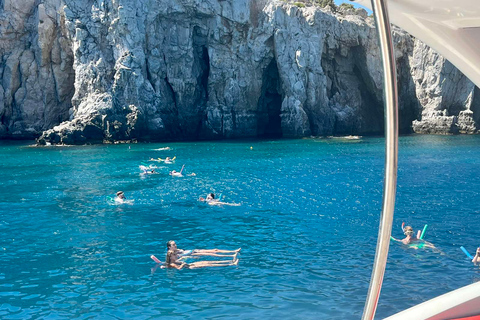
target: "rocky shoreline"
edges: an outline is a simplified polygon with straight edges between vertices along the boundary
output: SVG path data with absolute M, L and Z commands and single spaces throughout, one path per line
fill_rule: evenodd
M 117 141 L 145 141 L 346 135 L 382 134 L 383 129 L 382 72 L 373 20 L 362 9 L 333 12 L 328 8 L 304 7 L 282 1 L 254 0 L 107 1 L 53 0 L 4 0 L 0 27 L 1 81 L 0 86 L 0 139 L 38 139 L 39 144 L 65 144 L 110 143 Z M 400 101 L 400 129 L 402 133 L 454 134 L 459 133 L 476 134 L 480 127 L 480 90 L 451 64 L 425 45 L 398 28 L 394 29 Z

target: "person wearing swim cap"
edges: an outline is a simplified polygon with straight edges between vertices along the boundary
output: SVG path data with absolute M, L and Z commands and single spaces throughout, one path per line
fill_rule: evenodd
M 190 269 L 206 267 L 213 267 L 226 266 L 237 265 L 238 263 L 237 255 L 241 248 L 232 251 L 226 250 L 213 249 L 209 250 L 200 249 L 190 250 L 182 250 L 177 248 L 175 241 L 171 240 L 167 242 L 167 246 L 168 250 L 165 264 L 167 268 L 173 268 L 177 269 L 188 268 Z M 228 257 L 232 257 L 232 260 L 216 261 L 200 261 L 187 264 L 180 260 L 188 255 L 189 257 L 196 256 L 207 256 Z M 218 253 L 235 253 L 232 255 L 223 255 Z
M 476 254 L 472 260 L 473 263 L 476 264 L 480 263 L 480 246 L 478 249 L 477 247 Z
M 127 199 L 126 198 L 123 191 L 118 191 L 116 194 L 116 196 L 114 200 L 117 202 L 123 202 Z

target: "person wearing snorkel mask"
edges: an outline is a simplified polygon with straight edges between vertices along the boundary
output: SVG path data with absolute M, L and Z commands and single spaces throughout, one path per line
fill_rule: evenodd
M 404 229 L 405 238 L 400 241 L 405 244 L 409 244 L 414 242 L 419 241 L 418 235 L 414 235 L 414 231 L 412 227 L 410 226 L 406 226 Z

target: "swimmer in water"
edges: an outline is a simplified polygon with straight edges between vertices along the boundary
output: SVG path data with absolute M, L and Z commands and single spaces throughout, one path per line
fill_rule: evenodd
M 213 193 L 209 193 L 206 198 L 207 203 L 208 202 L 213 201 L 218 201 L 218 199 L 215 199 L 215 195 Z
M 182 269 L 183 268 L 191 269 L 207 267 L 218 267 L 227 266 L 238 265 L 237 253 L 234 255 L 232 260 L 202 261 L 195 262 L 191 263 L 186 263 L 177 258 L 177 254 L 175 250 L 169 250 L 167 253 L 165 265 L 168 268 Z
M 214 193 L 210 193 L 205 197 L 207 198 L 200 197 L 199 200 L 200 201 L 206 202 L 219 201 L 219 199 L 215 199 L 215 197 Z
M 142 174 L 155 174 L 157 173 L 152 167 L 148 167 L 141 165 L 139 167 L 142 171 L 141 175 Z
M 221 202 L 220 199 L 216 199 L 214 194 L 213 193 L 209 193 L 206 198 L 200 197 L 199 200 L 200 201 L 208 203 L 210 205 L 221 205 L 236 206 L 240 206 L 240 204 L 236 203 Z
M 180 172 L 175 171 L 177 170 L 174 170 L 170 171 L 169 175 L 173 176 L 174 177 L 183 177 L 183 174 Z
M 182 173 L 184 169 L 185 165 L 183 165 L 181 170 L 182 171 L 178 172 L 175 170 L 170 171 L 170 173 L 169 174 L 173 177 L 183 177 L 183 174 Z
M 118 202 L 122 203 L 126 201 L 126 198 L 123 191 L 118 191 L 116 194 L 116 196 L 114 200 L 116 202 Z
M 480 263 L 480 246 L 478 249 L 477 247 L 476 254 L 472 260 L 473 263 L 476 264 Z
M 176 156 L 173 158 L 167 157 L 164 159 L 160 158 L 154 159 L 155 158 L 150 158 L 149 162 L 150 161 L 163 162 L 166 164 L 170 164 L 174 163 L 174 162 L 176 158 Z
M 434 245 L 431 243 L 427 241 L 420 239 L 421 230 L 418 231 L 416 236 L 414 235 L 414 231 L 412 227 L 411 226 L 407 226 L 403 229 L 406 237 L 402 240 L 396 239 L 392 237 L 392 239 L 396 241 L 401 242 L 406 245 L 410 245 L 411 247 L 416 249 L 426 247 L 436 249 Z
M 202 249 L 186 250 L 178 249 L 175 240 L 171 240 L 167 242 L 167 250 L 172 251 L 176 253 L 177 259 L 180 259 L 186 257 L 212 256 L 217 257 L 231 257 L 235 258 L 238 253 L 241 249 L 241 248 L 234 250 L 207 249 Z
M 415 242 L 417 242 L 419 239 L 418 233 L 416 237 L 414 234 L 414 231 L 412 227 L 410 226 L 406 226 L 404 229 L 404 233 L 406 237 L 400 241 L 404 244 L 409 244 Z

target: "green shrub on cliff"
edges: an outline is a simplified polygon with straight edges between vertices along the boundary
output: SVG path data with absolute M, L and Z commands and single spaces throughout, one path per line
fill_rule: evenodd
M 334 1 L 335 0 L 315 0 L 315 4 L 323 8 L 323 7 L 330 6 L 334 12 L 335 10 L 336 12 L 337 7 Z
M 356 8 L 351 4 L 345 3 L 342 3 L 339 7 L 339 9 L 345 9 L 343 10 L 352 9 L 354 10 Z

